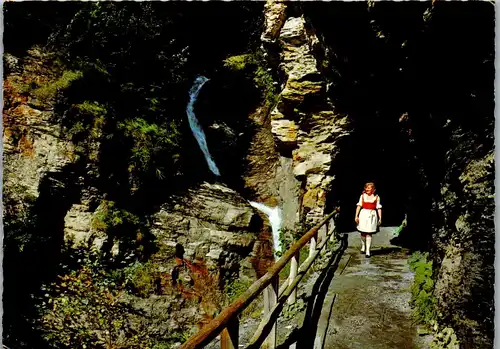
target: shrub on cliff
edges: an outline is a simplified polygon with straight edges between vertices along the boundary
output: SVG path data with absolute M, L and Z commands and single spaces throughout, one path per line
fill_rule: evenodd
M 243 72 L 247 74 L 248 78 L 252 80 L 255 86 L 259 88 L 266 103 L 270 107 L 274 105 L 277 101 L 279 94 L 275 85 L 275 82 L 267 62 L 260 52 L 245 54 L 227 57 L 224 61 L 224 66 L 236 72 Z
M 149 243 L 151 242 L 147 219 L 137 215 L 121 207 L 115 202 L 107 200 L 102 200 L 99 206 L 96 210 L 91 221 L 92 229 L 103 232 L 107 235 L 107 249 L 111 247 L 112 242 L 116 240 L 120 242 L 120 251 L 123 258 L 126 253 L 132 253 L 137 258 L 144 257 L 148 250 L 146 249 L 152 247 Z
M 83 266 L 67 272 L 48 285 L 43 286 L 41 300 L 38 304 L 38 309 L 40 316 L 35 325 L 51 348 L 112 348 L 116 349 L 135 348 L 170 348 L 173 343 L 186 340 L 190 334 L 186 329 L 190 327 L 182 323 L 182 318 L 177 319 L 168 313 L 160 314 L 155 310 L 151 314 L 133 304 L 135 298 L 127 291 L 127 285 L 130 281 L 129 276 L 135 275 L 133 269 L 149 270 L 147 266 L 136 263 L 133 267 L 112 272 L 107 271 L 96 262 L 86 259 Z M 157 322 L 170 322 L 174 320 L 180 328 L 174 329 L 169 329 Z M 153 303 L 148 308 L 153 311 Z M 136 285 L 137 280 L 131 280 Z
M 416 321 L 423 324 L 431 325 L 436 320 L 437 316 L 436 300 L 433 294 L 434 286 L 434 282 L 432 278 L 432 261 L 428 261 L 428 253 L 414 252 L 408 260 L 408 263 L 412 272 L 414 272 L 414 282 L 411 288 L 412 297 L 410 303 L 413 308 L 413 314 Z
M 128 171 L 133 174 L 150 172 L 155 175 L 160 179 L 166 178 L 166 171 L 163 159 L 167 155 L 171 155 L 172 164 L 175 166 L 179 160 L 179 147 L 178 140 L 180 137 L 179 128 L 175 121 L 164 122 L 161 126 L 155 123 L 149 123 L 140 117 L 132 120 L 127 120 L 118 124 L 118 129 L 122 130 L 124 134 L 129 140 L 131 144 L 131 150 Z M 168 154 L 167 149 L 176 150 Z
M 122 348 L 139 344 L 139 336 L 145 336 L 144 332 L 134 333 L 130 331 L 129 307 L 120 301 L 124 291 L 121 287 L 110 282 L 106 279 L 103 271 L 86 266 L 81 269 L 59 277 L 58 282 L 52 284 L 41 306 L 42 317 L 40 322 L 45 339 L 57 347 L 77 347 L 81 348 L 104 347 Z

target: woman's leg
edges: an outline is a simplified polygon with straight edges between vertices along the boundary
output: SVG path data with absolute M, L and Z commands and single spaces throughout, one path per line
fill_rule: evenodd
M 370 256 L 370 250 L 372 237 L 371 234 L 365 234 L 366 236 L 366 255 L 369 256 Z
M 361 238 L 362 242 L 361 252 L 365 252 L 365 243 L 366 235 L 368 235 L 364 233 L 360 233 Z

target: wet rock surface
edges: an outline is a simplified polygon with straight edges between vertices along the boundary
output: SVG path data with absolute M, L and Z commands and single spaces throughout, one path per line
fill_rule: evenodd
M 389 244 L 395 227 L 385 227 L 372 238 L 372 257 L 368 259 L 360 252 L 360 241 L 359 234 L 355 232 L 348 234 L 349 246 L 345 253 L 351 255 L 348 264 L 342 274 L 335 277 L 331 284 L 329 292 L 337 293 L 326 336 L 324 348 L 339 349 L 378 348 L 382 349 L 397 348 L 429 348 L 430 337 L 420 337 L 417 333 L 417 326 L 412 322 L 409 301 L 411 296 L 410 287 L 414 277 L 407 264 L 408 250 Z

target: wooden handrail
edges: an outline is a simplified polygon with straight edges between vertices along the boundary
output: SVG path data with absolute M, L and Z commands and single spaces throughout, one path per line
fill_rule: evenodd
M 277 319 L 287 299 L 302 280 L 311 266 L 313 265 L 316 258 L 328 242 L 327 238 L 326 240 L 321 241 L 319 245 L 315 250 L 312 255 L 305 260 L 298 270 L 297 275 L 293 282 L 288 285 L 283 291 L 275 305 L 270 309 L 269 313 L 265 315 L 246 348 L 248 349 L 259 348 L 264 340 L 267 333 L 265 329 L 272 321 Z M 346 243 L 343 239 L 340 244 L 345 245 Z
M 292 246 L 268 271 L 265 275 L 251 285 L 248 290 L 237 299 L 210 322 L 201 329 L 198 333 L 194 335 L 179 348 L 184 349 L 190 349 L 201 348 L 210 342 L 217 336 L 227 327 L 231 320 L 238 316 L 252 301 L 256 299 L 263 290 L 277 277 L 279 273 L 296 254 L 299 251 L 314 237 L 321 227 L 325 224 L 332 218 L 336 211 L 335 210 L 329 214 L 318 224 L 306 233 L 296 242 Z

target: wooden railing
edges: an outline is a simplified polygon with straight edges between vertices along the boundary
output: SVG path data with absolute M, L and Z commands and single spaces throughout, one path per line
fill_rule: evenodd
M 239 349 L 239 322 L 238 315 L 263 292 L 264 298 L 264 316 L 255 333 L 246 348 L 258 348 L 262 346 L 269 349 L 274 349 L 276 345 L 276 336 L 277 332 L 276 323 L 285 302 L 291 304 L 296 301 L 297 287 L 329 240 L 333 240 L 335 230 L 332 217 L 338 211 L 333 211 L 318 224 L 306 233 L 286 251 L 280 259 L 269 269 L 267 273 L 249 287 L 249 289 L 179 348 L 184 349 L 203 348 L 220 334 L 220 344 L 222 349 Z M 279 272 L 291 261 L 289 278 L 279 288 Z M 300 251 L 309 241 L 309 256 L 299 268 L 298 264 Z

